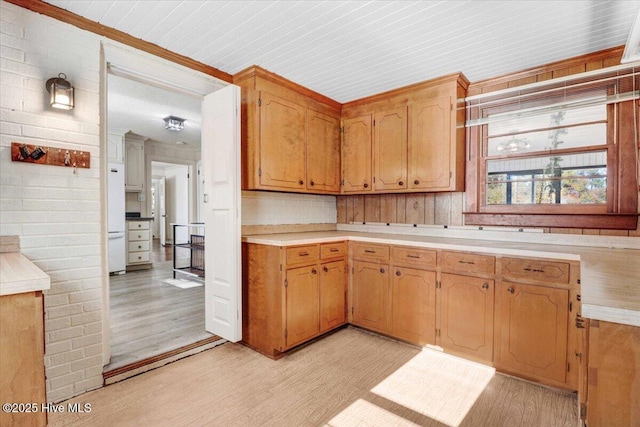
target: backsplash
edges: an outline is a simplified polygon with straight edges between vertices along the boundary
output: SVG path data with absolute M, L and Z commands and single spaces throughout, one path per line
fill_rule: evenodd
M 308 224 L 329 223 L 335 223 L 337 214 L 336 203 L 336 196 L 296 194 L 254 191 L 242 191 L 242 225 Z

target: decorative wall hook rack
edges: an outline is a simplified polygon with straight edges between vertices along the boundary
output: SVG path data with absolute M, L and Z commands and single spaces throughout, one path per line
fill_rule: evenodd
M 74 168 L 74 173 L 76 168 L 90 168 L 90 152 L 65 148 L 27 144 L 16 142 L 12 142 L 11 147 L 11 160 L 14 161 L 32 163 L 44 165 L 60 166 Z

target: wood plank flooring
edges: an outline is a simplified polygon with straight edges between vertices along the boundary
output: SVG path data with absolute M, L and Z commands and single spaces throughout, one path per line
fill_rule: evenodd
M 141 375 L 75 398 L 66 403 L 90 403 L 91 413 L 50 414 L 49 421 L 51 426 L 315 426 L 489 426 L 493 427 L 508 426 L 578 426 L 576 397 L 500 374 L 495 374 L 492 368 L 430 350 L 423 350 L 350 327 L 330 335 L 276 361 L 267 358 L 241 345 L 228 343 Z
M 162 282 L 172 277 L 172 268 L 171 253 L 156 244 L 153 251 L 154 262 L 152 269 L 129 272 L 124 275 L 110 276 L 110 305 L 111 363 L 104 368 L 107 371 L 181 347 L 212 336 L 205 331 L 204 296 L 204 286 L 194 288 L 182 289 Z

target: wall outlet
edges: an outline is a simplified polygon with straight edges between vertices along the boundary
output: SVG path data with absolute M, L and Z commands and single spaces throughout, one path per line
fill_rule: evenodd
M 144 202 L 145 200 L 145 194 L 143 193 L 139 193 L 137 197 L 138 201 L 140 202 Z

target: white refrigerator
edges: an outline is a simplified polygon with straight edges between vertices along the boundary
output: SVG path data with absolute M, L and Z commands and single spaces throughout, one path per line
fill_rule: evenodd
M 124 164 L 109 163 L 108 168 L 108 229 L 109 253 L 109 273 L 125 272 L 126 268 L 125 225 L 126 227 L 125 214 L 125 189 Z

